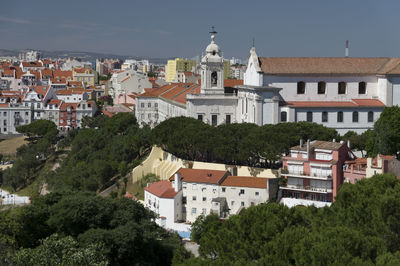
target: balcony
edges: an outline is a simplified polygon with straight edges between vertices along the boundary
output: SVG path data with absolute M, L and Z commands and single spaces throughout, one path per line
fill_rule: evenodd
M 303 178 L 318 180 L 331 180 L 332 178 L 332 176 L 331 175 L 327 175 L 327 176 L 315 173 L 308 174 L 301 171 L 287 171 L 284 173 L 283 171 L 282 174 L 283 176 L 287 176 Z
M 294 185 L 287 185 L 285 186 L 281 186 L 280 189 L 285 190 L 299 191 L 308 192 L 314 192 L 327 194 L 328 193 L 332 193 L 332 189 L 324 188 L 319 188 L 310 186 Z

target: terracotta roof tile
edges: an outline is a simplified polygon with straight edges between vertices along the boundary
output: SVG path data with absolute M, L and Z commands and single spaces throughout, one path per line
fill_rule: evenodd
M 233 79 L 225 79 L 224 82 L 224 87 L 234 87 L 238 85 L 243 85 L 244 83 L 244 81 L 243 80 Z
M 344 145 L 346 144 L 344 143 L 336 142 L 324 141 L 314 140 L 316 141 L 311 141 L 310 146 L 310 148 L 322 149 L 331 150 L 337 150 Z M 303 147 L 301 147 L 298 145 L 290 148 L 291 150 L 306 151 L 307 149 L 307 143 L 304 143 Z
M 229 172 L 227 171 L 216 170 L 200 169 L 181 168 L 176 172 L 180 174 L 181 174 L 182 181 L 186 182 L 197 183 L 199 183 L 220 184 Z M 174 181 L 174 175 L 170 177 L 170 181 Z
M 268 179 L 266 178 L 253 177 L 245 176 L 230 176 L 226 177 L 221 184 L 221 186 L 245 187 L 254 188 L 262 188 L 266 189 L 267 187 L 267 183 Z
M 312 57 L 271 57 L 267 58 L 263 57 L 259 57 L 260 66 L 264 74 L 274 75 L 297 74 L 323 74 L 327 75 L 350 74 L 354 74 L 358 75 L 365 74 L 384 74 L 393 71 L 397 73 L 396 71 L 399 67 L 400 61 L 396 58 L 363 58 L 341 57 L 334 58 L 332 57 L 325 57 L 327 58 L 319 57 L 314 58 Z
M 149 185 L 148 187 L 144 188 L 144 190 L 158 197 L 163 198 L 173 198 L 178 194 L 174 189 L 172 186 L 171 182 L 167 181 L 168 180 L 164 180 L 162 181 L 156 182 Z
M 39 67 L 43 67 L 43 64 L 42 63 L 38 61 L 28 62 L 24 61 L 26 62 L 22 62 L 22 64 L 24 68 L 29 67 L 33 67 L 37 68 Z

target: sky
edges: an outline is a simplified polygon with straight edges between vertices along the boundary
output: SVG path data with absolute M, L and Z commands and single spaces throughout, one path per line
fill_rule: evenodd
M 400 57 L 400 36 L 399 19 L 400 1 L 372 0 L 220 0 L 183 1 L 179 0 L 126 1 L 80 0 L 59 1 L 54 0 L 0 0 L 0 49 L 22 49 L 87 51 L 143 57 L 162 58 L 177 57 L 190 58 L 201 54 L 210 41 L 210 28 L 214 25 L 217 32 L 216 41 L 224 53 L 225 58 L 246 58 L 254 40 L 258 56 L 314 56 L 331 57 L 344 56 L 346 39 L 350 41 L 350 57 L 379 57 L 383 56 Z

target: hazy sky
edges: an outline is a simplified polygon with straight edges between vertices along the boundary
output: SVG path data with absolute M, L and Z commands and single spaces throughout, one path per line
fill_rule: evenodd
M 245 58 L 255 37 L 257 53 L 262 56 L 344 56 L 345 39 L 350 39 L 350 56 L 387 56 L 400 57 L 400 1 L 370 0 L 277 0 L 273 1 L 231 0 L 217 0 L 183 1 L 179 0 L 123 1 L 81 0 L 77 1 L 37 0 L 0 0 L 0 48 L 9 49 L 26 49 L 89 51 L 148 57 L 192 57 L 201 53 L 209 42 L 209 29 L 214 24 L 218 32 L 216 41 L 222 49 L 226 58 L 232 57 Z

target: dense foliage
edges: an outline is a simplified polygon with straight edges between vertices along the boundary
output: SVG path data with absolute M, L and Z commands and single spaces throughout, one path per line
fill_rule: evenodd
M 57 133 L 58 133 L 56 125 L 52 122 L 47 120 L 37 120 L 30 124 L 18 127 L 17 129 L 20 133 L 24 133 L 30 136 L 29 143 L 18 148 L 15 162 L 12 168 L 9 168 L 3 171 L 0 180 L 0 185 L 13 190 L 14 191 L 25 186 L 33 181 L 36 176 L 36 174 L 43 165 L 45 161 L 54 151 L 54 145 L 56 142 Z
M 189 160 L 194 160 L 254 166 L 272 166 L 278 160 L 282 153 L 287 152 L 290 147 L 298 144 L 300 138 L 305 140 L 310 139 L 326 140 L 339 139 L 338 133 L 334 130 L 315 123 L 302 122 L 296 123 L 283 123 L 275 125 L 268 125 L 260 126 L 245 123 L 237 124 L 222 125 L 214 127 L 192 118 L 180 117 L 168 119 L 152 130 L 153 142 L 177 156 Z
M 72 148 L 60 166 L 48 179 L 49 184 L 52 189 L 64 189 L 96 191 L 110 185 L 109 181 L 119 177 L 138 164 L 138 160 L 151 148 L 150 139 L 150 130 L 146 127 L 140 129 L 133 114 L 125 113 L 120 113 L 110 118 L 103 116 L 85 120 L 86 128 L 70 134 L 63 144 Z
M 364 179 L 355 184 L 343 184 L 334 204 L 329 208 L 302 207 L 288 208 L 282 205 L 274 203 L 268 203 L 249 208 L 223 222 L 219 221 L 217 217 L 201 217 L 195 223 L 192 229 L 192 238 L 200 244 L 201 257 L 181 262 L 187 265 L 248 265 L 254 263 L 266 265 L 400 265 L 400 181 L 392 175 L 377 175 L 369 179 Z
M 367 141 L 366 149 L 369 155 L 376 156 L 378 153 L 388 155 L 396 155 L 400 160 L 400 107 L 396 106 L 391 107 L 386 107 L 381 114 L 379 119 L 375 122 L 374 126 L 374 130 L 370 132 L 369 137 Z
M 149 264 L 158 265 L 169 264 L 172 258 L 174 249 L 180 246 L 180 238 L 161 229 L 151 220 L 154 216 L 139 203 L 125 198 L 119 199 L 103 198 L 91 193 L 54 193 L 36 198 L 31 205 L 8 210 L 0 211 L 0 245 L 2 249 L 2 262 L 17 265 L 57 265 L 59 260 L 65 265 L 104 265 L 108 263 L 112 265 L 138 265 Z

